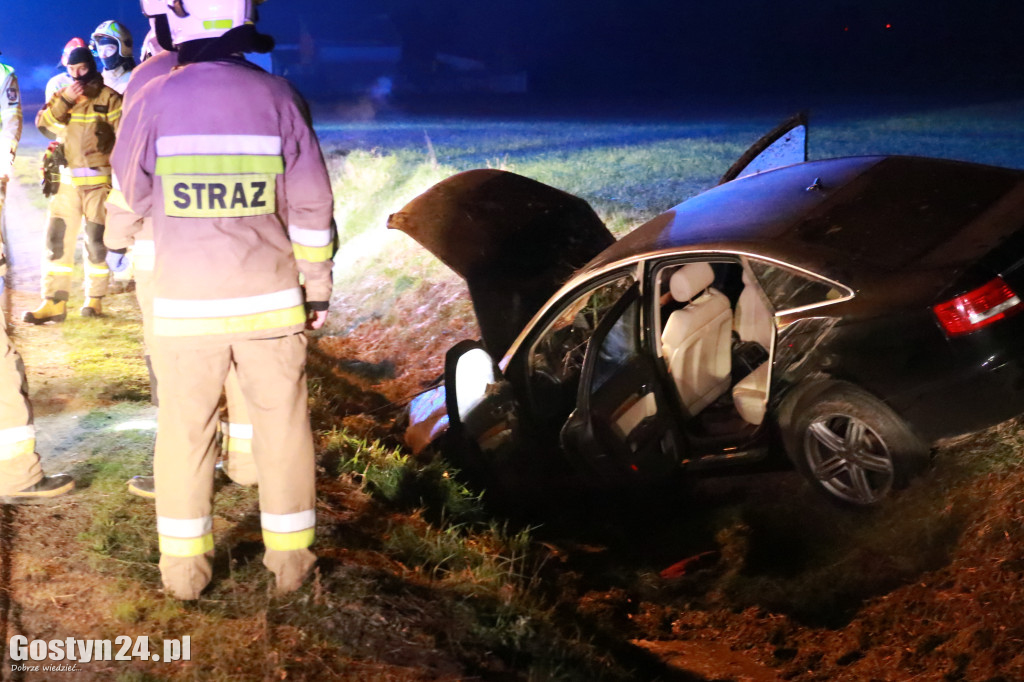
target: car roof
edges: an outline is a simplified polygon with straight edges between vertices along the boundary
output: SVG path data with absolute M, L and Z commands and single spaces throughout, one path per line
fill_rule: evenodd
M 980 256 L 955 238 L 1024 179 L 1023 171 L 931 158 L 899 156 L 841 158 L 801 163 L 737 179 L 693 197 L 639 227 L 598 255 L 580 272 L 581 276 L 660 253 L 711 251 L 753 254 L 788 262 L 834 277 L 863 267 L 893 271 L 924 264 L 947 267 Z M 972 244 L 976 252 L 991 248 L 991 244 Z

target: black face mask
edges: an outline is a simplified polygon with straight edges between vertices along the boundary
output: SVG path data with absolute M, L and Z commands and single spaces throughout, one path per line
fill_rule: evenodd
M 88 72 L 80 76 L 75 77 L 74 80 L 84 85 L 95 78 L 97 72 L 94 68 Z

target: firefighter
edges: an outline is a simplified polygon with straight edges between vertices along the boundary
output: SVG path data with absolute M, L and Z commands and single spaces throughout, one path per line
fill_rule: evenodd
M 70 51 L 67 69 L 74 82 L 53 95 L 36 117 L 36 125 L 46 135 L 62 138 L 70 182 L 62 182 L 57 194 L 50 206 L 42 289 L 43 303 L 35 310 L 24 313 L 24 321 L 37 324 L 65 319 L 78 232 L 84 215 L 86 236 L 85 291 L 86 300 L 80 312 L 85 318 L 102 315 L 102 298 L 107 293 L 109 276 L 103 239 L 105 212 L 104 204 L 111 185 L 110 156 L 121 116 L 121 95 L 103 84 L 90 50 L 80 47 Z
M 160 400 L 155 460 L 157 524 L 161 552 L 160 569 L 165 590 L 181 599 L 196 599 L 210 580 L 213 543 L 211 511 L 217 403 L 230 366 L 234 366 L 252 418 L 266 565 L 275 575 L 278 592 L 297 590 L 312 569 L 315 516 L 314 457 L 307 402 L 304 327 L 319 328 L 325 323 L 331 291 L 333 197 L 326 168 L 303 101 L 287 82 L 247 63 L 240 53 L 271 50 L 272 41 L 256 32 L 252 0 L 173 0 L 167 15 L 180 67 L 148 84 L 126 119 L 113 164 L 125 201 L 136 213 L 153 218 L 155 261 L 152 352 Z
M 5 317 L 0 309 L 0 504 L 42 501 L 63 495 L 71 491 L 75 485 L 71 476 L 66 474 L 44 475 L 40 463 L 40 457 L 35 451 L 35 431 L 23 363 L 7 334 Z M 7 266 L 2 239 L 0 239 L 0 294 L 4 292 Z M 19 135 L 15 132 L 13 138 L 16 144 Z M 10 68 L 0 65 L 4 69 Z
M 52 213 L 51 208 L 56 196 L 59 192 L 62 181 L 66 183 L 65 194 L 73 194 L 74 190 L 64 154 L 63 142 L 58 134 L 47 134 L 52 140 L 44 153 L 41 166 L 42 180 L 42 193 L 48 200 L 48 212 Z M 74 82 L 67 72 L 67 60 L 72 50 L 79 47 L 87 47 L 82 38 L 74 37 L 67 42 L 63 50 L 60 63 L 62 71 L 50 78 L 45 87 L 45 100 L 48 101 L 60 90 Z M 61 198 L 65 203 L 68 198 Z
M 7 336 L 5 314 L 0 308 L 0 503 L 16 503 L 42 500 L 63 495 L 74 488 L 74 481 L 68 474 L 45 476 L 42 471 L 39 457 L 35 450 L 35 433 L 23 362 Z M 2 212 L 6 187 L 22 130 L 22 114 L 18 84 L 13 68 L 0 63 L 0 155 L 0 212 Z M 2 236 L 0 231 L 0 295 L 4 293 L 7 265 Z
M 120 191 L 115 187 L 107 198 L 107 218 L 104 240 L 108 250 L 108 265 L 115 273 L 126 267 L 125 249 L 131 249 L 131 264 L 135 270 L 136 294 L 142 314 L 146 365 L 149 370 L 151 392 L 154 404 L 158 404 L 158 390 L 149 350 L 153 345 L 152 328 L 153 274 L 154 249 L 151 218 L 142 218 L 132 213 L 125 203 Z M 221 451 L 225 456 L 222 470 L 232 481 L 241 485 L 254 485 L 257 481 L 251 447 L 252 429 L 244 399 L 239 388 L 235 371 L 230 369 L 225 386 L 228 419 L 220 423 Z M 155 53 L 136 67 L 124 95 L 123 117 L 134 107 L 137 93 L 151 80 L 169 73 L 178 64 L 177 53 L 172 44 L 166 16 L 167 0 L 141 0 L 142 11 L 150 21 Z M 155 485 L 153 476 L 134 476 L 127 484 L 129 493 L 149 499 L 155 498 Z
M 0 62 L 0 211 L 2 211 L 5 200 L 7 183 L 12 173 L 12 168 L 22 130 L 22 114 L 20 92 L 16 75 L 13 68 Z
M 114 20 L 108 20 L 97 26 L 91 37 L 90 48 L 94 56 L 102 66 L 102 72 L 104 83 L 118 93 L 123 94 L 135 67 L 135 62 L 132 54 L 133 42 L 131 34 L 127 27 Z

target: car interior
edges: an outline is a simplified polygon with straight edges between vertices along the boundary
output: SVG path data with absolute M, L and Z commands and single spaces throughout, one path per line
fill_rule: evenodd
M 659 309 L 661 355 L 687 419 L 683 429 L 691 439 L 718 439 L 751 435 L 764 420 L 771 364 L 769 358 L 774 332 L 773 313 L 753 274 L 739 261 L 678 263 L 664 267 L 656 274 L 657 289 L 662 293 Z

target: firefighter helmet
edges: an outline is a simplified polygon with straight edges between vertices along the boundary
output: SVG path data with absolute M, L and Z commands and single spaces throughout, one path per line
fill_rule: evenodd
M 166 14 L 168 10 L 168 4 L 167 0 L 140 0 L 140 5 L 142 14 L 150 18 Z
M 175 46 L 193 40 L 219 37 L 232 29 L 255 21 L 255 0 L 167 0 L 167 17 Z
M 65 67 L 68 65 L 68 60 L 71 53 L 75 48 L 82 48 L 86 47 L 85 41 L 79 37 L 74 37 L 65 44 L 61 59 L 61 65 Z
M 132 56 L 133 42 L 131 34 L 128 28 L 115 20 L 109 20 L 100 24 L 92 34 L 90 47 L 95 55 L 102 59 L 105 58 L 100 49 L 101 44 L 117 44 L 117 54 L 121 57 L 127 58 Z M 115 55 L 111 54 L 106 56 L 111 57 Z

